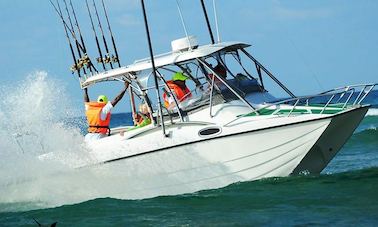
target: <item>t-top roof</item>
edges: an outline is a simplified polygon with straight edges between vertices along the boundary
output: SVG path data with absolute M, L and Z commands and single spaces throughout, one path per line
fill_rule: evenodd
M 195 49 L 177 52 L 171 52 L 155 56 L 154 55 L 155 65 L 158 68 L 167 65 L 183 62 L 190 60 L 207 56 L 222 50 L 234 50 L 251 46 L 245 43 L 237 42 L 221 42 L 223 43 L 212 44 L 200 46 Z M 81 83 L 81 87 L 86 87 L 98 82 L 114 80 L 120 79 L 130 73 L 134 74 L 140 71 L 146 70 L 152 68 L 152 64 L 150 58 L 138 60 L 132 64 L 125 67 L 114 69 L 99 73 L 89 77 Z

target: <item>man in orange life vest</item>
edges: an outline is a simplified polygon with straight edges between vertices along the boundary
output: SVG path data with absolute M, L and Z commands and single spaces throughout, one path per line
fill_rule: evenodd
M 111 111 L 114 106 L 121 100 L 125 93 L 130 83 L 125 82 L 125 86 L 123 89 L 114 100 L 110 102 L 105 95 L 100 95 L 97 100 L 97 102 L 90 102 L 87 88 L 84 89 L 84 98 L 86 113 L 87 121 L 89 126 L 88 129 L 88 133 L 85 137 L 85 141 L 99 139 L 107 136 L 110 132 L 109 123 L 110 123 Z
M 189 89 L 186 85 L 185 82 L 188 78 L 181 72 L 177 72 L 173 75 L 172 80 L 167 81 L 168 86 L 176 96 L 178 102 L 182 102 L 188 98 L 192 97 L 192 95 Z M 164 103 L 165 107 L 170 108 L 174 105 L 174 101 L 172 97 L 169 96 L 166 91 L 163 95 Z

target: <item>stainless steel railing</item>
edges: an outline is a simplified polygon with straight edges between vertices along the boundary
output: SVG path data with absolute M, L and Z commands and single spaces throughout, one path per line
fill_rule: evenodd
M 369 84 L 363 84 L 351 85 L 343 87 L 335 88 L 321 93 L 316 95 L 303 96 L 281 100 L 273 103 L 270 103 L 260 108 L 256 109 L 251 112 L 238 116 L 234 119 L 223 126 L 227 126 L 236 121 L 246 116 L 255 114 L 256 116 L 260 114 L 261 111 L 266 110 L 272 107 L 277 107 L 276 111 L 274 111 L 269 115 L 277 114 L 281 109 L 280 105 L 293 103 L 289 112 L 286 116 L 288 117 L 292 115 L 296 108 L 301 103 L 305 103 L 304 107 L 305 106 L 310 106 L 311 100 L 318 98 L 322 98 L 330 96 L 327 100 L 325 104 L 322 108 L 319 114 L 323 114 L 328 108 L 338 109 L 343 110 L 347 108 L 349 103 L 351 106 L 360 105 L 363 101 L 374 88 L 378 83 L 373 83 Z M 332 102 L 335 98 L 339 97 L 336 102 Z M 345 95 L 346 99 L 342 101 Z M 355 97 L 352 96 L 357 93 Z

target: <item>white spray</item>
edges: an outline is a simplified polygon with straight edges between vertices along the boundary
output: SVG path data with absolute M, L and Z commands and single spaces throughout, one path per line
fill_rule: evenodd
M 51 189 L 40 184 L 32 184 L 38 179 L 46 179 L 52 175 L 66 171 L 72 171 L 73 167 L 87 161 L 88 157 L 83 141 L 83 137 L 80 132 L 80 127 L 84 123 L 76 116 L 80 116 L 80 111 L 74 109 L 61 83 L 48 77 L 47 73 L 39 71 L 31 74 L 23 82 L 16 86 L 7 86 L 0 88 L 0 94 L 2 98 L 0 102 L 0 196 L 0 204 L 9 204 L 28 201 L 39 200 L 40 193 L 47 193 L 41 188 L 45 187 L 47 191 Z M 48 180 L 44 181 L 48 184 Z

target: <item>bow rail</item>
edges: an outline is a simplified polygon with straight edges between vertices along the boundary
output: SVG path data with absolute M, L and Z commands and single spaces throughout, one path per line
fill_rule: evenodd
M 361 105 L 363 101 L 378 83 L 371 83 L 369 84 L 365 84 L 347 85 L 349 86 L 335 88 L 318 94 L 317 95 L 303 96 L 281 100 L 273 103 L 269 103 L 248 113 L 237 116 L 237 117 L 223 126 L 227 126 L 244 117 L 249 116 L 274 115 L 286 115 L 287 118 L 295 113 L 300 114 L 329 114 L 336 113 L 357 105 Z M 328 99 L 324 99 L 325 97 L 329 97 Z

